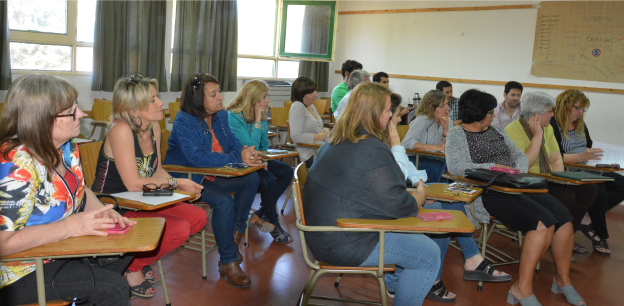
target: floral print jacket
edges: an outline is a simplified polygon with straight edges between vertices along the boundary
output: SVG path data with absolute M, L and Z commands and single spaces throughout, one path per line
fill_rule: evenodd
M 0 231 L 18 231 L 27 226 L 46 224 L 62 220 L 76 211 L 85 198 L 84 189 L 85 185 L 76 142 L 72 139 L 61 147 L 62 162 L 68 170 L 68 175 L 75 175 L 77 183 L 75 190 L 71 190 L 63 178 L 55 171 L 52 182 L 47 181 L 47 171 L 43 164 L 38 160 L 22 145 L 10 151 L 6 160 L 0 153 Z M 35 261 L 19 261 L 17 262 L 0 262 L 0 288 L 7 286 L 35 270 Z

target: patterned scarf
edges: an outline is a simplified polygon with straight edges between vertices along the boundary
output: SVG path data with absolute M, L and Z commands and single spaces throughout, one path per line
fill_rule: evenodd
M 540 173 L 551 173 L 551 168 L 548 160 L 548 156 L 547 152 L 545 148 L 545 138 L 543 135 L 540 149 L 539 160 Z M 533 137 L 531 130 L 527 121 L 521 116 L 519 120 L 524 130 L 530 141 L 532 141 Z

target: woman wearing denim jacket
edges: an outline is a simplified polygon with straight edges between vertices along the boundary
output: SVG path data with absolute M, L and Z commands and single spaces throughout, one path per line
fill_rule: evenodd
M 263 80 L 252 80 L 243 85 L 239 92 L 228 107 L 228 120 L 231 130 L 242 144 L 253 146 L 260 151 L 269 149 L 268 134 L 268 126 L 266 118 L 266 113 L 270 101 L 268 97 L 269 87 Z M 275 241 L 281 244 L 289 244 L 294 240 L 280 225 L 276 208 L 276 204 L 279 198 L 290 185 L 294 174 L 292 167 L 285 163 L 275 160 L 268 160 L 266 169 L 257 171 L 259 178 L 259 191 L 261 195 L 261 207 L 255 213 L 251 219 L 252 223 L 257 224 L 260 231 L 269 232 Z
M 260 153 L 252 147 L 242 146 L 231 131 L 228 123 L 227 112 L 223 110 L 222 104 L 223 98 L 220 92 L 218 79 L 208 74 L 195 74 L 189 78 L 182 92 L 181 110 L 177 113 L 169 141 L 169 147 L 163 164 L 170 164 L 197 167 L 222 167 L 229 163 L 245 163 L 251 166 L 261 166 Z M 198 175 L 193 175 L 192 180 L 204 187 L 201 200 L 212 207 L 212 225 L 220 257 L 219 270 L 221 277 L 237 288 L 245 288 L 250 286 L 250 280 L 240 267 L 243 257 L 238 249 L 241 238 L 246 228 L 246 222 L 258 188 L 259 180 L 258 174 L 254 172 L 242 177 L 226 178 Z M 229 193 L 235 192 L 234 199 Z

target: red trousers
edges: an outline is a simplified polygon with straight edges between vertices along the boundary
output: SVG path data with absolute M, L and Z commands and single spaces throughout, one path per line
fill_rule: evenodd
M 148 252 L 137 252 L 134 259 L 128 268 L 132 272 L 141 271 L 144 266 L 149 265 L 157 261 L 167 253 L 183 244 L 188 239 L 189 235 L 199 232 L 204 228 L 207 222 L 206 213 L 203 209 L 186 203 L 178 203 L 165 208 L 154 211 L 140 211 L 136 212 L 132 211 L 127 212 L 123 216 L 129 218 L 149 218 L 160 217 L 165 219 L 165 225 L 161 240 L 156 249 Z

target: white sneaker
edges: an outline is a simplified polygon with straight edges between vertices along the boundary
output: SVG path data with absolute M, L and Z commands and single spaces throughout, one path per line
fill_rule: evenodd
M 390 292 L 388 289 L 386 292 L 388 297 L 393 299 L 395 295 L 395 292 Z

